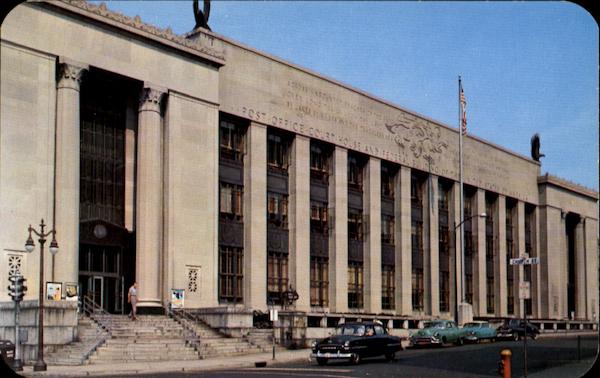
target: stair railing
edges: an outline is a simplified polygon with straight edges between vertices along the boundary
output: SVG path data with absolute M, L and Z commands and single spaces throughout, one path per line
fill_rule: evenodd
M 196 351 L 200 353 L 200 348 L 201 342 L 200 338 L 197 334 L 194 325 L 195 323 L 193 319 L 189 317 L 187 313 L 181 309 L 172 309 L 171 306 L 166 306 L 165 309 L 168 315 L 173 318 L 176 322 L 182 326 L 184 331 L 184 337 L 186 344 L 191 345 Z
M 111 337 L 112 325 L 111 315 L 95 302 L 92 295 L 88 294 L 83 296 L 81 304 L 82 315 L 87 316 L 99 326 L 101 332 L 97 333 L 94 341 L 89 349 L 84 353 L 83 358 L 84 361 L 88 359 L 96 350 L 100 346 L 105 343 L 105 341 Z

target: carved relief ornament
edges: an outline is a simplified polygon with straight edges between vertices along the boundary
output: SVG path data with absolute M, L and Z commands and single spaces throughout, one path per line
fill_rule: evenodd
M 57 88 L 69 88 L 74 90 L 79 91 L 82 78 L 87 69 L 82 67 L 77 66 L 72 64 L 64 63 L 60 63 L 58 67 L 57 76 Z
M 161 102 L 165 93 L 161 91 L 154 88 L 147 87 L 142 90 L 139 100 L 139 111 L 152 111 L 160 113 L 160 108 Z
M 403 149 L 408 149 L 412 154 L 414 158 L 418 159 L 423 158 L 433 163 L 441 156 L 443 152 L 447 149 L 448 145 L 441 137 L 441 130 L 439 126 L 427 124 L 419 120 L 413 122 L 403 119 L 399 119 L 398 121 L 385 124 L 386 129 L 392 134 L 397 145 Z

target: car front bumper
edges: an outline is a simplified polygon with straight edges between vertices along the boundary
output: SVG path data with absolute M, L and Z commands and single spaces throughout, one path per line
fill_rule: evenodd
M 441 339 L 439 339 L 431 337 L 418 337 L 416 338 L 411 338 L 409 343 L 413 346 L 430 345 L 440 345 L 441 343 Z
M 315 353 L 313 352 L 310 357 L 313 358 L 317 358 L 336 359 L 348 359 L 353 358 L 354 354 L 355 353 L 346 352 L 342 352 L 338 350 L 337 352 L 322 352 L 318 351 Z

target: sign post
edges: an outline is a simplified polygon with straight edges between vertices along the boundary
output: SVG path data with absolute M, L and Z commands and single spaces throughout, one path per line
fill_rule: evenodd
M 527 378 L 527 327 L 528 329 L 527 320 L 527 312 L 524 305 L 523 306 L 524 334 L 523 340 L 524 350 L 524 377 Z M 521 257 L 517 258 L 510 258 L 510 265 L 537 265 L 540 261 L 538 257 Z M 526 281 L 521 281 L 519 284 L 519 299 L 525 300 L 531 298 L 530 287 L 530 282 Z

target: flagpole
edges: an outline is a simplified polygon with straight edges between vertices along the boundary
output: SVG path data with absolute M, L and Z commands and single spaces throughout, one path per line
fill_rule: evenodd
M 458 79 L 458 115 L 459 137 L 459 169 L 460 191 L 460 232 L 461 268 L 461 304 L 465 302 L 465 287 L 464 285 L 465 268 L 464 233 L 464 207 L 463 203 L 464 199 L 463 176 L 463 121 L 462 96 L 462 87 L 461 78 L 459 74 Z

